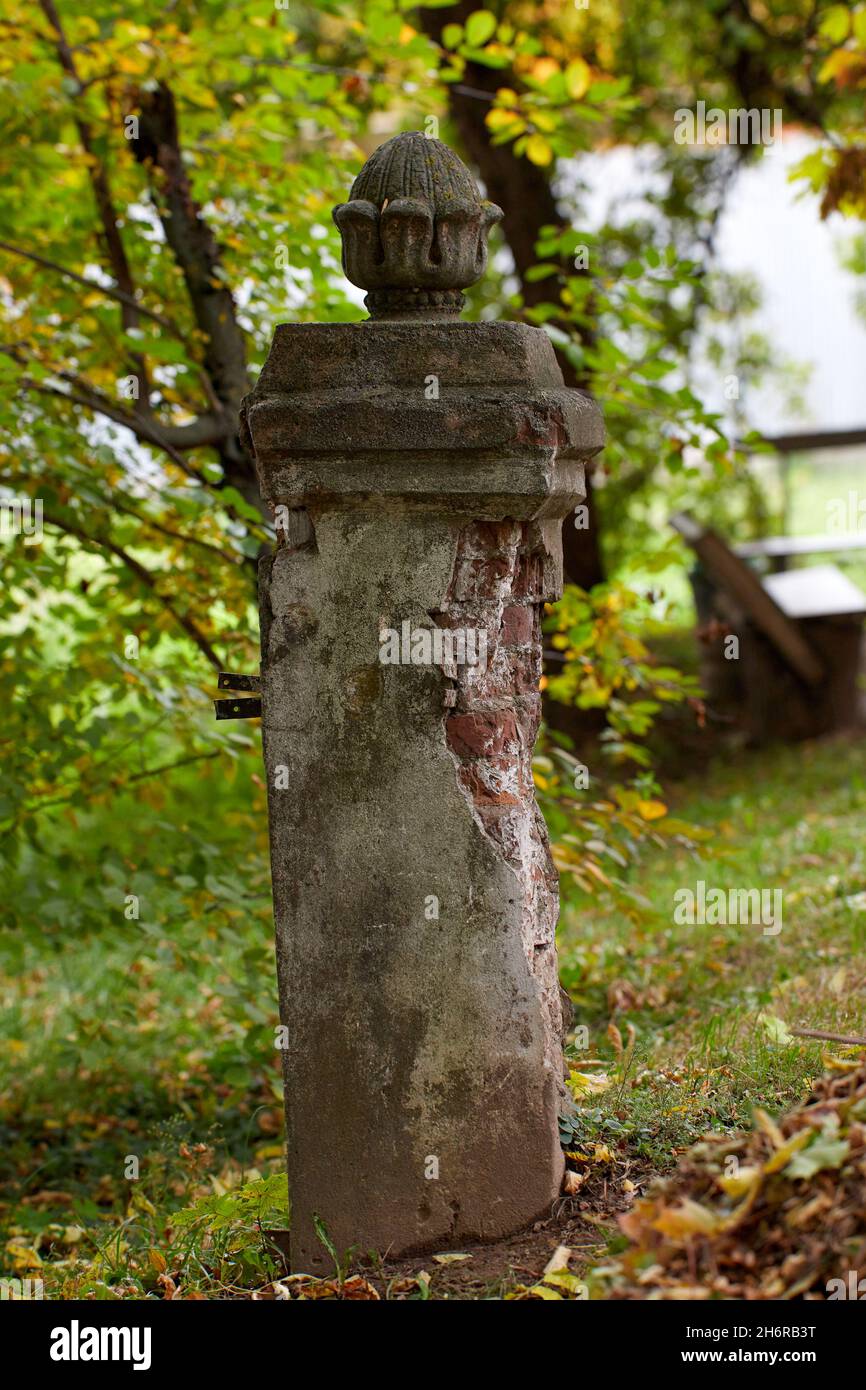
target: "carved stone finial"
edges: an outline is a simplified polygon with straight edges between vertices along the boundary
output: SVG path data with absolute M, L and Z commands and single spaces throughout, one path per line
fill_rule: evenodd
M 427 319 L 459 314 L 465 301 L 461 291 L 478 280 L 487 266 L 487 232 L 504 215 L 499 207 L 481 199 L 472 176 L 457 155 L 442 142 L 411 131 L 392 138 L 375 151 L 354 181 L 348 202 L 337 206 L 332 213 L 343 240 L 343 268 L 350 282 L 368 291 L 365 302 L 372 319 Z

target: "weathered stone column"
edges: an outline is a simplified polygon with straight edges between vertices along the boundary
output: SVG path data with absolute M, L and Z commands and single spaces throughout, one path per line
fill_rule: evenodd
M 559 896 L 544 825 L 534 799 L 530 760 L 540 716 L 540 607 L 561 591 L 561 520 L 584 496 L 582 462 L 602 446 L 601 413 L 583 394 L 565 388 L 547 335 L 523 324 L 460 322 L 461 290 L 484 272 L 488 226 L 502 214 L 481 200 L 465 167 L 443 144 L 411 133 L 376 150 L 336 214 L 349 279 L 367 289 L 371 322 L 280 326 L 245 415 L 264 494 L 275 509 L 282 542 L 261 569 L 263 721 L 284 1051 L 293 1268 L 318 1271 L 331 1265 L 313 1225 L 320 1218 L 337 1248 L 395 1254 L 510 1234 L 548 1210 L 559 1189 L 563 1166 L 556 1123 L 562 1086 L 561 1011 L 554 941 Z

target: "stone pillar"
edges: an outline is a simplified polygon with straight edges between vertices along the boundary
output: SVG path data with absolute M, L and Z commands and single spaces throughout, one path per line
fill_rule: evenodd
M 554 939 L 558 907 L 557 879 L 532 784 L 531 759 L 540 716 L 541 610 L 561 592 L 561 520 L 583 497 L 583 461 L 602 446 L 601 412 L 581 393 L 565 388 L 547 335 L 521 323 L 461 323 L 462 293 L 485 269 L 487 229 L 502 213 L 482 201 L 467 170 L 446 146 L 413 133 L 390 141 L 375 153 L 334 215 L 344 237 L 344 268 L 365 289 L 372 320 L 362 323 L 281 325 L 244 415 L 265 498 L 275 507 L 280 543 L 261 568 L 262 700 L 285 1073 L 292 1268 L 317 1272 L 331 1265 L 314 1227 L 320 1219 L 337 1249 L 394 1255 L 501 1237 L 546 1214 L 560 1187 L 563 1165 L 556 1122 L 563 1084 L 562 1021 Z

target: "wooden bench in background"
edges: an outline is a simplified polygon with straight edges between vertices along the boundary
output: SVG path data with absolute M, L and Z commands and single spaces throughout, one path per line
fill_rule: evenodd
M 681 512 L 670 523 L 695 551 L 698 562 L 692 580 L 703 644 L 700 675 L 713 707 L 729 711 L 745 728 L 752 741 L 792 740 L 855 727 L 860 723 L 858 681 L 866 595 L 832 563 L 776 572 L 760 577 L 747 560 L 761 558 L 774 560 L 835 549 L 862 549 L 862 541 L 842 537 L 772 538 L 731 549 L 719 535 Z M 735 635 L 737 644 L 725 641 Z

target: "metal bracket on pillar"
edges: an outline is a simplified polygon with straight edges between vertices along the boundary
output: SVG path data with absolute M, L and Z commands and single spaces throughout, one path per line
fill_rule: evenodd
M 255 698 L 235 698 L 214 700 L 215 720 L 260 718 L 263 710 L 260 696 Z M 249 675 L 218 672 L 218 688 L 225 690 L 248 691 L 261 691 L 261 679 L 259 675 Z

